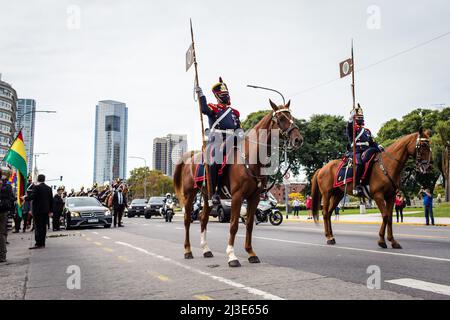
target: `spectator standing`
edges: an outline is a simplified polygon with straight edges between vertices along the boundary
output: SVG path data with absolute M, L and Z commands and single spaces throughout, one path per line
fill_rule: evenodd
M 0 263 L 6 262 L 6 255 L 7 251 L 6 247 L 7 241 L 7 235 L 8 215 L 14 207 L 14 197 L 11 185 L 8 182 L 5 175 L 1 174 L 0 199 Z
M 337 220 L 339 220 L 339 216 L 341 207 L 341 204 L 338 204 L 335 209 L 335 220 L 339 221 Z
M 405 203 L 405 201 L 401 193 L 399 191 L 396 196 L 395 202 L 395 206 L 397 221 L 398 224 L 399 222 L 399 215 L 401 218 L 401 223 L 403 223 L 403 210 Z
M 298 219 L 299 216 L 300 204 L 300 202 L 298 199 L 294 199 L 293 204 L 294 214 L 294 218 L 296 215 Z
M 123 193 L 123 187 L 119 186 L 114 194 L 112 199 L 112 203 L 114 214 L 114 226 L 115 228 L 118 224 L 118 227 L 123 227 L 122 220 L 123 215 L 125 207 L 127 207 L 127 201 L 125 196 Z
M 24 197 L 24 200 L 32 200 L 33 209 L 32 211 L 35 222 L 35 245 L 29 249 L 40 249 L 45 248 L 45 244 L 47 228 L 47 222 L 49 217 L 52 216 L 53 198 L 52 190 L 49 186 L 45 184 L 45 175 L 39 174 L 37 184 L 32 188 L 31 194 Z
M 63 193 L 64 189 L 61 187 L 59 187 L 53 199 L 53 231 L 60 231 L 60 220 L 63 212 L 64 206 Z
M 426 190 L 421 189 L 420 194 L 421 194 L 423 198 L 423 202 L 425 213 L 426 225 L 430 225 L 429 224 L 431 218 L 431 224 L 434 225 L 433 206 L 433 195 L 431 194 L 429 189 L 424 189 Z
M 311 212 L 312 206 L 312 199 L 308 194 L 305 205 L 306 207 L 306 209 L 308 213 L 308 218 L 306 219 L 310 219 L 314 218 L 312 216 L 312 210 Z

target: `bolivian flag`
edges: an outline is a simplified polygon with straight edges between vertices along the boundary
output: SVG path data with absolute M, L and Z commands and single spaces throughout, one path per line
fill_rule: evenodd
M 7 154 L 4 159 L 5 162 L 9 164 L 17 170 L 17 201 L 18 215 L 22 218 L 22 209 L 23 201 L 21 198 L 25 193 L 26 188 L 27 188 L 26 184 L 27 168 L 27 163 L 25 147 L 23 140 L 22 131 L 20 131 Z

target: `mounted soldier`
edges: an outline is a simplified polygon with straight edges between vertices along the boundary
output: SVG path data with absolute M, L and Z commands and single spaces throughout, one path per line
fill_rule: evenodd
M 363 111 L 360 105 L 358 103 L 358 107 L 352 111 L 347 125 L 346 132 L 349 141 L 348 150 L 348 155 L 352 152 L 353 146 L 353 130 L 355 130 L 355 140 L 356 150 L 355 162 L 356 170 L 354 194 L 360 197 L 364 197 L 364 192 L 361 179 L 364 172 L 365 164 L 372 158 L 374 154 L 385 151 L 383 147 L 375 142 L 370 130 L 365 127 Z
M 202 113 L 208 116 L 209 122 L 208 140 L 206 150 L 207 157 L 206 162 L 208 165 L 211 187 L 212 199 L 212 204 L 216 205 L 220 203 L 220 194 L 221 183 L 219 173 L 220 168 L 223 163 L 223 157 L 226 150 L 222 143 L 231 138 L 234 139 L 236 130 L 241 128 L 240 117 L 239 111 L 231 107 L 231 100 L 227 86 L 220 76 L 219 82 L 212 87 L 212 91 L 217 100 L 217 104 L 210 103 L 208 104 L 205 96 L 198 85 L 195 89 L 201 105 L 201 109 Z

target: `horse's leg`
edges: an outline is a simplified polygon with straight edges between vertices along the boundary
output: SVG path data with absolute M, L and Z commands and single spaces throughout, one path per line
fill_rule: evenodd
M 323 218 L 324 222 L 325 234 L 327 240 L 327 244 L 335 244 L 335 241 L 333 237 L 332 239 L 331 224 L 331 220 L 329 212 L 329 207 L 331 195 L 329 192 L 324 192 L 323 195 Z
M 255 194 L 251 198 L 247 200 L 247 213 L 246 226 L 246 230 L 245 249 L 249 255 L 248 261 L 251 263 L 260 263 L 260 261 L 255 252 L 253 251 L 252 246 L 252 233 L 254 222 L 255 212 L 256 212 L 259 194 Z
M 387 199 L 386 200 L 386 204 L 388 217 L 387 226 L 387 240 L 391 242 L 392 248 L 397 249 L 402 249 L 401 245 L 394 239 L 393 232 L 392 220 L 393 218 L 393 210 L 395 201 L 395 197 L 391 197 Z
M 328 219 L 328 225 L 329 237 L 326 243 L 332 245 L 336 244 L 332 229 L 332 225 L 331 218 L 332 214 L 336 208 L 343 197 L 343 194 L 339 189 L 332 194 L 330 203 L 328 209 L 327 215 Z
M 186 199 L 184 206 L 185 210 L 184 216 L 185 234 L 185 240 L 184 245 L 185 251 L 184 255 L 185 259 L 193 259 L 193 255 L 191 249 L 189 231 L 190 231 L 191 215 L 193 208 L 193 203 L 195 196 L 195 191 L 193 191 Z
M 208 245 L 206 240 L 207 226 L 209 219 L 209 214 L 211 210 L 211 208 L 210 207 L 206 205 L 208 201 L 208 197 L 204 196 L 204 204 L 201 215 L 200 219 L 201 225 L 201 240 L 200 244 L 203 250 L 203 254 L 204 258 L 209 258 L 213 257 L 213 255 Z
M 385 240 L 385 236 L 386 226 L 388 222 L 388 216 L 387 212 L 386 203 L 383 195 L 381 194 L 374 194 L 374 199 L 382 215 L 382 219 L 383 219 L 381 227 L 379 231 L 379 235 L 380 239 L 379 238 L 378 245 L 382 248 L 387 248 L 387 246 Z
M 242 204 L 242 198 L 240 194 L 233 194 L 232 201 L 231 210 L 230 229 L 230 233 L 229 237 L 228 244 L 226 251 L 228 258 L 228 263 L 229 267 L 240 267 L 241 265 L 239 261 L 234 252 L 234 243 L 236 234 L 238 230 L 239 219 L 240 217 L 240 212 Z

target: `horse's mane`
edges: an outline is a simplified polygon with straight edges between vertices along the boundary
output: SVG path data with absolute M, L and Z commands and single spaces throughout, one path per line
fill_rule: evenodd
M 403 136 L 398 139 L 388 147 L 385 150 L 391 153 L 398 150 L 399 149 L 405 145 L 409 144 L 410 141 L 408 141 L 414 137 L 414 141 L 417 137 L 417 134 L 419 133 L 414 133 L 407 135 Z

